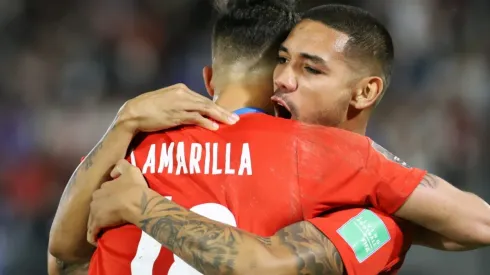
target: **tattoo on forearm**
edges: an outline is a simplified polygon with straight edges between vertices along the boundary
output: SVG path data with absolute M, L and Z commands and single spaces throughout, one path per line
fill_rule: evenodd
M 60 275 L 77 275 L 88 274 L 89 263 L 68 264 L 64 262 L 59 259 L 56 259 L 56 262 L 58 270 Z
M 342 275 L 344 271 L 344 268 L 342 260 L 337 250 L 331 241 L 321 232 L 309 222 L 300 222 L 289 226 L 279 231 L 276 235 L 282 245 L 289 248 L 296 257 L 297 267 L 297 274 L 315 274 L 338 275 Z
M 306 222 L 301 222 L 285 228 L 272 237 L 259 237 L 228 225 L 212 221 L 188 210 L 156 194 L 148 196 L 144 191 L 140 201 L 140 208 L 143 219 L 138 224 L 142 229 L 189 264 L 202 273 L 207 274 L 234 274 L 239 268 L 250 274 L 258 274 L 265 271 L 258 264 L 262 257 L 272 260 L 276 259 L 269 251 L 282 251 L 280 255 L 288 255 L 286 259 L 280 258 L 281 264 L 271 264 L 268 268 L 277 266 L 278 270 L 282 271 L 286 270 L 296 274 L 320 274 L 343 275 L 343 266 L 340 256 L 331 242 L 311 224 Z M 273 270 L 268 269 L 266 273 L 274 274 Z
M 80 172 L 89 170 L 93 165 L 93 158 L 98 155 L 99 151 L 103 148 L 105 139 L 106 137 L 114 126 L 116 124 L 117 118 L 113 120 L 113 121 L 102 138 L 84 159 L 82 163 L 80 164 L 72 175 L 67 184 L 61 198 L 60 203 L 64 201 L 70 190 L 72 186 L 77 184 L 77 179 L 79 171 Z
M 236 248 L 232 244 L 239 235 L 226 230 L 226 226 L 218 223 L 206 222 L 206 219 L 179 206 L 160 196 L 152 196 L 148 198 L 147 194 L 143 193 L 140 202 L 141 211 L 142 215 L 154 214 L 155 216 L 144 219 L 139 222 L 142 229 L 195 268 L 201 272 L 207 274 L 231 274 L 234 263 L 233 255 L 236 255 Z
M 419 185 L 424 187 L 431 188 L 437 188 L 438 184 L 438 180 L 436 176 L 432 174 L 428 173 L 422 180 Z
M 77 184 L 77 180 L 78 174 L 81 171 L 86 171 L 93 166 L 93 159 L 97 154 L 103 146 L 104 142 L 103 138 L 92 150 L 84 159 L 82 163 L 80 164 L 72 175 L 68 182 L 66 187 L 61 198 L 61 201 L 64 201 L 70 190 L 73 185 Z
M 103 146 L 104 142 L 103 138 L 93 149 L 84 160 L 81 166 L 82 171 L 83 170 L 87 170 L 91 167 L 93 166 L 93 158 Z

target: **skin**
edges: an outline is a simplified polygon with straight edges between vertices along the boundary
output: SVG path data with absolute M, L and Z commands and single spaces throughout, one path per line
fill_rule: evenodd
M 317 21 L 304 20 L 295 27 L 279 50 L 279 59 L 274 74 L 275 102 L 284 105 L 292 112 L 292 117 L 307 122 L 335 126 L 364 135 L 372 111 L 383 92 L 384 82 L 382 76 L 376 70 L 378 64 L 351 58 L 348 49 L 349 37 Z M 490 208 L 486 202 L 473 194 L 461 191 L 436 175 L 428 174 L 395 215 L 442 235 L 458 243 L 471 247 L 490 244 Z M 469 232 L 469 228 L 475 228 L 476 231 Z
M 338 127 L 364 135 L 368 119 L 376 101 L 383 91 L 383 79 L 346 56 L 345 50 L 350 38 L 345 34 L 328 27 L 319 22 L 308 20 L 302 20 L 293 30 L 279 49 L 278 62 L 273 74 L 275 94 L 272 98 L 274 102 L 281 104 L 291 111 L 293 118 L 307 123 Z
M 134 201 L 129 206 L 119 205 L 124 211 L 110 210 L 118 204 L 109 204 L 107 200 L 97 199 L 92 200 L 92 216 L 89 222 L 89 239 L 93 243 L 99 228 L 128 222 L 136 224 L 184 260 L 203 273 L 216 274 L 244 274 L 252 272 L 282 274 L 343 274 L 343 268 L 338 253 L 329 240 L 308 222 L 301 222 L 282 229 L 272 236 L 264 238 L 210 220 L 189 211 L 167 200 L 141 184 L 142 180 L 137 178 L 139 171 L 120 162 L 119 180 L 138 186 L 139 190 L 126 195 L 122 201 Z M 320 123 L 339 127 L 364 134 L 370 113 L 383 89 L 383 80 L 378 76 L 372 76 L 369 70 L 355 69 L 355 64 L 344 55 L 346 36 L 315 21 L 305 20 L 296 27 L 284 43 L 280 53 L 279 63 L 274 73 L 275 96 L 273 100 L 291 110 L 293 118 L 311 123 Z M 458 190 L 440 178 L 429 174 L 421 183 L 409 200 L 396 214 L 460 242 L 467 248 L 477 244 L 488 243 L 488 206 L 475 196 Z M 121 187 L 110 182 L 94 193 L 99 198 L 121 192 Z M 465 224 L 475 224 L 479 234 L 467 234 Z M 469 207 L 461 210 L 454 201 L 464 201 Z M 103 213 L 125 213 L 122 217 Z M 463 222 L 454 223 L 456 217 L 462 218 Z M 206 86 L 216 90 L 211 83 Z M 447 239 L 440 237 L 442 243 Z M 436 220 L 437 224 L 429 222 Z
M 89 207 L 93 192 L 99 188 L 102 183 L 110 179 L 109 174 L 115 163 L 125 156 L 129 145 L 134 136 L 139 132 L 161 130 L 184 124 L 196 124 L 211 130 L 217 130 L 217 125 L 213 120 L 233 125 L 238 119 L 222 108 L 214 105 L 212 101 L 198 94 L 189 92 L 184 85 L 176 85 L 166 88 L 144 94 L 127 102 L 119 111 L 114 121 L 103 137 L 78 166 L 69 180 L 62 195 L 50 232 L 49 247 L 49 253 L 57 259 L 57 267 L 62 274 L 69 274 L 78 270 L 73 266 L 79 266 L 82 270 L 91 257 L 95 248 L 87 242 L 86 236 L 89 213 Z M 55 261 L 49 261 L 48 266 L 52 269 Z M 178 102 L 170 107 L 165 102 Z
M 290 274 L 340 274 L 344 272 L 342 262 L 334 246 L 321 232 L 307 222 L 300 222 L 284 228 L 272 236 L 264 238 L 208 219 L 184 209 L 147 188 L 138 169 L 122 160 L 117 174 L 118 178 L 95 192 L 92 208 L 92 218 L 89 224 L 88 239 L 95 244 L 98 231 L 105 226 L 115 226 L 125 221 L 137 225 L 163 245 L 201 272 L 207 274 L 236 274 L 259 273 Z M 320 123 L 354 129 L 361 132 L 366 126 L 368 116 L 382 90 L 383 85 L 380 77 L 370 75 L 364 70 L 353 70 L 351 61 L 345 57 L 344 48 L 348 37 L 317 22 L 306 20 L 294 29 L 279 51 L 279 61 L 274 73 L 274 82 L 276 90 L 274 100 L 290 109 L 295 119 L 312 123 Z M 430 174 L 422 180 L 419 189 L 434 190 L 447 183 L 435 176 Z M 426 234 L 439 242 L 431 242 L 437 248 L 458 250 L 463 247 L 436 234 Z M 110 201 L 116 194 L 122 195 L 116 200 Z M 122 216 L 117 216 L 118 210 L 124 209 Z M 131 186 L 135 187 L 129 192 L 123 192 Z M 325 110 L 325 106 L 335 106 Z
M 127 222 L 135 224 L 203 274 L 343 274 L 343 263 L 334 245 L 318 230 L 310 222 L 299 222 L 281 229 L 272 236 L 262 237 L 206 218 L 174 203 L 147 187 L 146 182 L 139 169 L 125 160 L 120 160 L 111 173 L 114 180 L 104 183 L 101 188 L 94 193 L 91 205 L 92 212 L 89 221 L 88 241 L 96 245 L 96 237 L 102 228 L 100 224 L 120 225 Z

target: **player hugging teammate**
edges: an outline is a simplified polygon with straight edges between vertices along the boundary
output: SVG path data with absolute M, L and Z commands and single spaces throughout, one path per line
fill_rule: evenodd
M 423 170 L 412 168 L 364 135 L 370 115 L 388 87 L 393 59 L 393 47 L 391 37 L 382 24 L 364 10 L 344 5 L 325 5 L 310 10 L 298 17 L 291 1 L 269 0 L 232 1 L 222 7 L 213 32 L 213 65 L 202 70 L 208 93 L 216 99 L 214 103 L 179 84 L 139 96 L 125 103 L 105 135 L 75 171 L 61 199 L 51 231 L 49 251 L 59 260 L 62 272 L 85 268 L 90 260 L 90 274 L 316 274 L 392 274 L 397 272 L 411 243 L 443 250 L 466 250 L 490 244 L 490 207 L 477 196 L 461 191 L 442 179 Z M 274 111 L 289 116 L 292 120 L 270 116 Z M 174 127 L 194 123 L 203 127 L 190 126 Z

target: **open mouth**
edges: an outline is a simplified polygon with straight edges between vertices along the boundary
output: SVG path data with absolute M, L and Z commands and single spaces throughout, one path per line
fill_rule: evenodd
M 291 119 L 292 118 L 292 114 L 286 103 L 280 98 L 275 96 L 274 96 L 270 99 L 273 101 L 275 109 L 276 116 L 279 117 L 287 119 Z

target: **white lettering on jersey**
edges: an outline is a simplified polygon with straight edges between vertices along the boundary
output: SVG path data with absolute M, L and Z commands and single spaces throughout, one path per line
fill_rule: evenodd
M 230 155 L 231 147 L 231 143 L 227 143 L 226 145 L 226 149 L 225 154 L 226 152 L 225 159 L 225 174 L 231 175 L 235 174 L 235 169 L 234 169 L 230 167 L 231 159 L 231 153 Z
M 202 152 L 202 145 L 198 143 L 192 143 L 191 146 L 191 150 L 189 160 L 189 170 L 190 174 L 198 174 L 200 173 L 200 169 L 199 162 L 201 160 Z
M 130 155 L 130 161 L 133 166 L 137 166 L 136 163 L 135 154 L 134 156 L 134 151 L 132 151 Z
M 226 143 L 224 146 L 218 143 L 205 143 L 203 150 L 203 145 L 199 143 L 191 143 L 190 149 L 187 152 L 184 142 L 175 142 L 161 144 L 159 160 L 157 157 L 157 144 L 151 144 L 146 155 L 146 160 L 142 168 L 142 174 L 166 173 L 178 175 L 183 174 L 204 174 L 219 175 L 223 174 L 230 175 L 252 175 L 252 162 L 249 143 L 244 143 L 240 144 L 241 148 L 239 163 L 232 160 L 238 158 L 232 155 L 232 147 L 237 146 L 231 143 Z M 223 156 L 224 150 L 224 160 L 217 156 Z M 174 161 L 176 162 L 174 171 Z M 156 168 L 158 163 L 158 170 Z
M 156 160 L 155 151 L 155 144 L 152 144 L 150 147 L 146 161 L 142 168 L 142 172 L 143 174 L 147 173 L 148 168 L 150 169 L 150 173 L 155 173 L 155 164 Z
M 177 166 L 175 174 L 178 175 L 182 174 L 180 173 L 187 174 L 188 172 L 188 171 L 186 163 L 184 148 L 184 144 L 183 142 L 179 142 L 177 145 Z
M 248 143 L 244 143 L 242 149 L 242 151 L 240 165 L 238 173 L 238 175 L 243 175 L 244 171 L 246 170 L 248 175 L 251 175 L 252 173 L 252 168 L 250 152 L 249 144 Z
M 173 153 L 174 143 L 170 143 L 167 149 L 167 145 L 166 143 L 162 144 L 162 145 L 160 157 L 160 161 L 158 171 L 158 173 L 163 173 L 163 170 L 166 166 L 168 173 L 172 173 L 173 169 Z
M 218 145 L 217 143 L 213 143 L 213 153 L 214 157 L 213 158 L 212 173 L 213 175 L 217 175 L 222 174 L 222 169 L 219 169 L 218 166 Z

